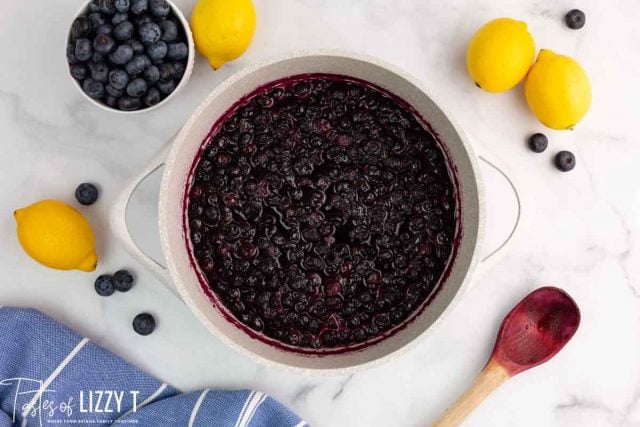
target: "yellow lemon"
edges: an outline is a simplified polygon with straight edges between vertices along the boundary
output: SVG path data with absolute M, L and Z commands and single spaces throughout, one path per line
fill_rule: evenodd
M 527 76 L 524 87 L 527 102 L 534 115 L 546 126 L 553 129 L 570 129 L 580 121 L 588 111 L 591 103 L 591 88 L 589 80 L 583 68 L 574 60 L 567 56 L 557 54 L 544 48 L 539 54 L 538 58 Z
M 97 264 L 97 257 L 94 250 L 95 240 L 93 232 L 89 223 L 80 212 L 62 202 L 54 200 L 42 200 L 24 208 L 15 211 L 14 216 L 17 223 L 17 233 L 20 243 L 27 254 L 35 260 L 48 267 L 63 270 L 69 270 L 76 269 L 84 271 L 93 271 Z
M 502 92 L 510 89 L 517 85 L 525 76 L 535 58 L 535 43 L 532 36 L 528 31 L 526 23 L 509 18 L 500 18 L 488 22 L 476 32 L 468 47 L 466 59 L 468 73 L 476 84 L 481 88 L 489 92 Z
M 220 68 L 223 64 L 236 58 L 243 54 L 250 44 L 254 33 L 256 22 L 256 15 L 254 6 L 251 0 L 198 0 L 193 10 L 191 18 L 191 26 L 197 50 L 208 59 L 211 66 L 215 69 Z

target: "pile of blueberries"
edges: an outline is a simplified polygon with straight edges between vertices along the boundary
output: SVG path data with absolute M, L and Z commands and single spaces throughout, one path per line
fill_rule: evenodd
M 113 108 L 126 111 L 138 110 L 156 105 L 174 91 L 184 74 L 189 53 L 185 31 L 166 0 L 90 0 L 87 14 L 77 17 L 71 27 L 67 49 L 67 58 L 71 74 L 79 83 L 87 95 Z

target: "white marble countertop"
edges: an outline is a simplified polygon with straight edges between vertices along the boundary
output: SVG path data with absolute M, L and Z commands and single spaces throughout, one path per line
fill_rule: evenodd
M 199 57 L 190 84 L 169 105 L 147 114 L 126 117 L 99 110 L 80 96 L 67 76 L 64 52 L 65 35 L 80 1 L 76 0 L 3 1 L 0 5 L 0 248 L 0 305 L 35 306 L 173 385 L 186 390 L 209 387 L 257 388 L 273 395 L 316 426 L 415 426 L 428 424 L 468 386 L 487 358 L 501 317 L 527 292 L 546 283 L 566 288 L 582 308 L 583 322 L 573 341 L 550 363 L 521 375 L 501 387 L 467 419 L 466 426 L 640 426 L 640 194 L 639 87 L 640 65 L 640 7 L 636 0 L 451 1 L 389 0 L 257 0 L 258 26 L 253 44 L 243 57 L 215 72 Z M 480 278 L 434 334 L 401 357 L 385 365 L 347 377 L 304 376 L 260 366 L 227 348 L 206 331 L 186 308 L 125 252 L 108 231 L 108 211 L 120 188 L 182 124 L 207 93 L 229 75 L 256 60 L 293 50 L 319 47 L 348 49 L 374 55 L 400 66 L 421 80 L 478 144 L 501 158 L 513 171 L 531 201 L 526 228 L 504 258 Z M 497 96 L 477 90 L 466 76 L 463 53 L 470 36 L 485 20 L 506 15 L 527 21 L 539 47 L 546 47 L 576 57 L 589 73 L 595 98 L 588 117 L 572 133 L 544 130 L 526 109 L 521 87 Z M 85 210 L 98 234 L 101 262 L 98 273 L 127 266 L 140 276 L 132 292 L 101 299 L 93 291 L 94 274 L 48 270 L 34 263 L 18 248 L 12 210 L 39 199 L 52 197 L 72 201 L 75 186 L 86 179 L 100 184 L 103 194 L 98 204 Z M 151 252 L 158 253 L 154 226 L 157 180 L 144 186 L 138 197 L 137 233 Z M 144 309 L 158 314 L 158 331 L 145 339 L 134 334 L 129 325 L 133 316 Z M 578 165 L 572 173 L 560 174 L 551 165 L 552 152 L 568 148 L 577 154 Z M 550 137 L 550 149 L 542 155 L 531 154 L 523 144 L 527 133 L 542 130 Z M 565 28 L 562 15 L 577 5 L 587 13 L 587 26 L 578 32 Z M 178 1 L 188 15 L 194 0 Z

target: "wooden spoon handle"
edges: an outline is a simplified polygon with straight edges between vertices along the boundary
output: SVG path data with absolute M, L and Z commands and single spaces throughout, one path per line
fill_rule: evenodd
M 496 389 L 510 377 L 504 368 L 492 359 L 491 359 L 476 379 L 472 386 L 451 406 L 445 412 L 440 419 L 435 422 L 432 427 L 451 427 L 458 426 L 470 412 L 472 412 L 492 391 Z

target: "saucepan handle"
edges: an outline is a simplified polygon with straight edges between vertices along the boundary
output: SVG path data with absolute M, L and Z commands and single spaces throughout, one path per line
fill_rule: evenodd
M 522 230 L 525 216 L 525 208 L 526 204 L 524 194 L 519 190 L 513 174 L 509 172 L 507 167 L 486 150 L 479 147 L 476 150 L 480 162 L 485 164 L 499 173 L 502 178 L 507 182 L 514 195 L 517 212 L 514 222 L 507 237 L 496 247 L 491 249 L 490 252 L 481 259 L 478 264 L 478 268 L 481 273 L 487 270 L 492 265 L 502 257 L 510 244 L 514 241 L 517 236 L 518 232 Z
M 141 250 L 134 240 L 129 230 L 126 215 L 131 198 L 134 192 L 142 182 L 146 178 L 164 165 L 170 148 L 174 138 L 159 150 L 154 156 L 138 174 L 131 178 L 116 200 L 110 214 L 110 222 L 112 230 L 115 235 L 122 243 L 131 255 L 151 272 L 170 290 L 175 294 L 179 296 L 178 292 L 174 287 L 170 274 L 166 268 Z

